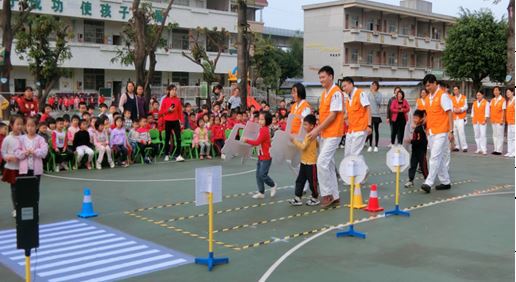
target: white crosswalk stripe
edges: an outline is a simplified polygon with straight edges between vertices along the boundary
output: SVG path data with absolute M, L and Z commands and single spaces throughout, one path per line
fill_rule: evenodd
M 31 264 L 31 270 L 35 275 L 36 281 L 111 281 L 139 275 L 172 267 L 188 264 L 193 262 L 194 257 L 147 242 L 87 220 L 69 220 L 40 226 L 40 247 L 36 252 L 32 251 Z M 0 234 L 0 262 L 24 278 L 25 259 L 23 250 L 16 250 L 16 230 L 2 230 Z

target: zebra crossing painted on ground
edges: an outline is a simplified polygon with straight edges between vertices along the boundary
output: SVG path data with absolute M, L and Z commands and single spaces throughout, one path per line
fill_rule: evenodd
M 60 282 L 65 281 L 113 281 L 186 264 L 193 263 L 193 257 L 128 235 L 97 223 L 86 220 L 79 219 L 40 225 L 40 246 L 37 252 L 32 251 L 31 262 L 31 270 L 36 281 Z M 14 229 L 0 231 L 0 262 L 21 276 L 25 278 L 25 263 L 24 250 L 16 250 L 16 233 Z

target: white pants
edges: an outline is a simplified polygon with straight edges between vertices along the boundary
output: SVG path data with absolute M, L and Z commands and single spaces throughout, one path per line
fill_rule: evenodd
M 326 196 L 331 195 L 334 200 L 339 199 L 338 183 L 336 174 L 336 170 L 334 156 L 340 142 L 341 137 L 333 137 L 331 138 L 321 138 L 319 146 L 319 155 L 317 161 L 317 175 L 319 183 L 320 192 L 321 196 Z
M 436 177 L 438 177 L 441 183 L 446 185 L 451 183 L 449 173 L 450 157 L 450 153 L 449 142 L 447 133 L 441 133 L 429 136 L 430 153 L 429 168 L 429 172 L 424 184 L 431 186 L 433 186 Z
M 363 148 L 364 147 L 367 136 L 367 132 L 363 131 L 359 131 L 361 132 L 356 132 L 350 133 L 346 135 L 346 141 L 345 145 L 344 158 L 348 156 L 358 156 L 360 155 Z
M 486 130 L 486 125 L 478 124 L 474 124 L 473 126 L 474 130 L 476 147 L 477 147 L 477 151 L 483 152 L 487 152 L 486 143 L 487 145 Z
M 76 149 L 77 157 L 77 161 L 78 163 L 81 161 L 85 154 L 88 156 L 88 162 L 91 162 L 94 154 L 94 152 L 90 147 L 86 146 L 79 146 Z
M 494 149 L 495 152 L 500 152 L 500 154 L 503 150 L 504 134 L 504 126 L 499 124 L 492 124 L 493 137 Z
M 465 129 L 465 123 L 464 119 L 455 119 L 454 122 L 454 132 L 455 148 L 458 149 L 468 150 L 468 145 L 466 140 Z
M 101 165 L 105 154 L 107 155 L 108 160 L 109 164 L 113 164 L 111 149 L 109 146 L 96 146 L 96 150 L 98 151 L 97 165 Z
M 515 154 L 515 125 L 513 124 L 509 124 L 508 127 L 507 139 L 508 147 L 507 151 L 509 155 L 509 156 L 513 157 Z

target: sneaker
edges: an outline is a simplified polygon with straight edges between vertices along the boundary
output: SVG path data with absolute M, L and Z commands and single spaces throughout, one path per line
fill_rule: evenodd
M 481 151 L 477 149 L 475 152 L 476 154 L 480 154 L 481 152 Z
M 16 218 L 17 212 L 16 214 L 16 210 L 12 210 L 12 213 L 11 214 L 13 218 Z
M 110 164 L 110 168 L 114 168 L 115 166 L 115 165 L 112 161 Z
M 208 154 L 207 159 L 211 159 L 213 158 L 209 155 Z
M 221 159 L 223 160 L 227 159 L 226 158 L 225 154 L 221 154 Z
M 90 170 L 92 169 L 91 164 L 87 163 L 86 166 L 87 169 Z
M 69 169 L 68 165 L 65 163 L 63 163 L 62 166 L 65 171 L 68 171 Z
M 170 158 L 167 154 L 164 158 L 164 161 L 167 162 L 171 159 Z
M 177 161 L 175 162 L 184 162 L 184 158 L 180 155 L 178 156 L 177 156 L 175 160 Z
M 373 153 L 374 152 L 378 152 L 378 150 L 379 152 L 378 147 L 374 147 Z
M 333 204 L 334 201 L 332 196 L 330 195 L 326 195 L 328 196 L 323 196 L 321 201 L 320 203 L 321 207 L 326 208 Z
M 102 170 L 102 165 L 97 163 L 96 166 L 97 170 Z
M 60 170 L 59 165 L 55 167 L 55 171 L 57 174 Z
M 343 145 L 339 145 L 340 150 L 341 149 L 345 148 L 345 146 Z
M 199 159 L 202 160 L 204 160 L 204 156 L 201 155 Z
M 320 204 L 320 201 L 316 198 L 311 197 L 311 198 L 306 201 L 306 205 L 311 206 L 315 206 Z
M 264 199 L 265 195 L 262 193 L 258 192 L 256 193 L 251 197 L 254 199 Z
M 126 162 L 122 162 L 121 165 L 121 166 L 125 168 L 129 166 L 130 165 Z
M 451 184 L 439 184 L 441 185 L 437 185 L 435 189 L 438 190 L 447 190 L 451 189 Z
M 373 149 L 370 145 L 367 150 L 367 152 L 372 152 Z
M 431 188 L 430 186 L 426 184 L 422 184 L 421 189 L 422 190 L 426 192 L 426 193 L 430 193 L 431 189 Z
M 453 152 L 459 152 L 460 151 L 459 148 L 455 148 L 454 147 Z
M 467 153 L 468 151 L 468 149 L 463 149 L 463 151 L 462 149 L 463 153 Z
M 145 157 L 144 159 L 144 163 L 147 164 L 151 164 L 151 159 L 149 157 Z
M 494 152 L 491 154 L 496 155 L 500 155 L 503 153 L 498 152 Z
M 480 152 L 484 155 L 487 155 L 487 152 L 485 151 Z
M 415 186 L 413 185 L 415 184 L 411 181 L 407 181 L 409 182 L 405 183 L 404 187 L 407 188 Z
M 296 196 L 292 199 L 287 200 L 288 203 L 293 206 L 299 206 L 303 205 L 303 204 L 300 198 Z
M 386 147 L 391 148 L 393 147 L 393 144 L 390 144 Z
M 277 191 L 277 187 L 276 185 L 270 189 L 270 196 L 271 198 L 275 196 Z

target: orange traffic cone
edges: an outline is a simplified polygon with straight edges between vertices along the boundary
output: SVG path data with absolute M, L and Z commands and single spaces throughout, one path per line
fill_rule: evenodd
M 365 207 L 367 206 L 363 203 L 362 198 L 360 187 L 360 184 L 356 182 L 355 186 L 353 200 L 353 208 L 357 209 L 361 209 Z M 348 205 L 347 205 L 348 207 L 350 206 Z
M 376 184 L 372 184 L 371 187 L 370 195 L 367 208 L 363 209 L 366 211 L 373 212 L 377 212 L 382 211 L 385 209 L 381 207 L 380 208 L 377 191 L 377 186 Z

